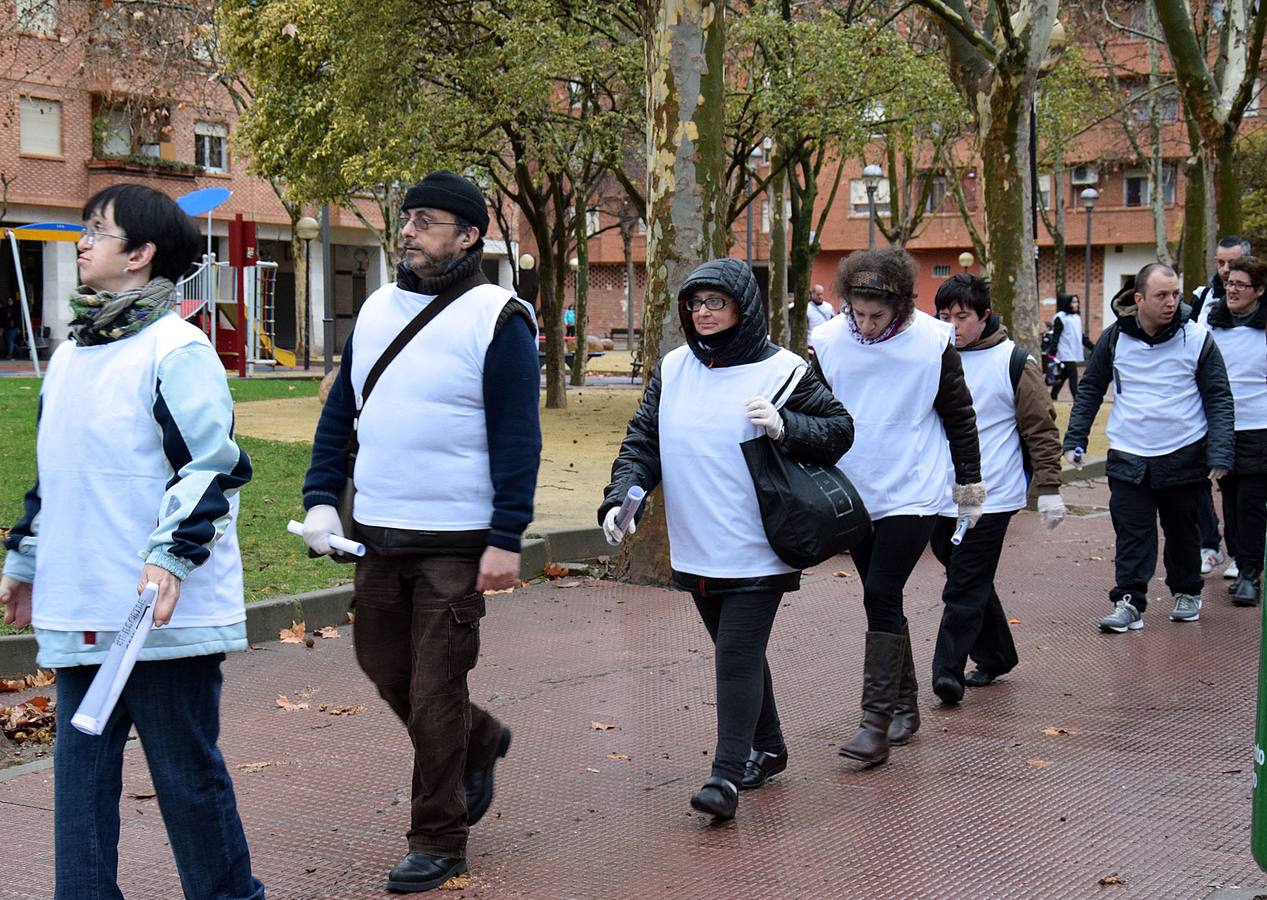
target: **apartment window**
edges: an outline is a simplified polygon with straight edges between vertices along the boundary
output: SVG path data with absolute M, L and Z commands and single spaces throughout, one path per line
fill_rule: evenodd
M 589 235 L 594 235 L 600 230 L 601 226 L 600 211 L 597 209 L 588 209 L 586 216 L 586 233 Z
M 1150 99 L 1158 104 L 1159 112 L 1159 119 L 1164 122 L 1178 120 L 1179 88 L 1175 85 L 1168 85 L 1159 88 L 1151 97 L 1147 94 L 1141 97 L 1132 104 L 1130 115 L 1133 121 L 1139 123 L 1147 123 L 1150 119 Z M 1139 91 L 1147 91 L 1147 84 L 1140 84 Z
M 1263 87 L 1261 78 L 1257 78 L 1254 82 L 1251 95 L 1244 112 L 1244 116 L 1249 117 L 1255 117 L 1259 115 L 1260 102 L 1259 98 Z
M 137 155 L 157 158 L 162 157 L 172 158 L 170 140 L 171 136 L 170 111 L 165 105 L 144 99 L 119 105 L 115 105 L 103 97 L 94 98 L 93 151 L 95 156 L 106 158 Z M 169 152 L 164 154 L 164 144 Z
M 867 216 L 869 210 L 866 184 L 863 179 L 851 179 L 849 187 L 851 215 Z M 890 189 L 888 179 L 881 179 L 878 184 L 875 195 L 876 210 L 877 214 L 889 212 Z
M 1149 206 L 1152 201 L 1148 173 L 1146 169 L 1129 169 L 1124 172 L 1124 205 L 1130 207 Z M 1173 205 L 1175 201 L 1175 167 L 1170 164 L 1163 166 L 1163 205 Z
M 933 265 L 932 274 L 934 278 L 949 278 L 951 274 L 951 266 L 947 264 Z
M 195 164 L 211 172 L 227 172 L 227 126 L 219 123 L 196 122 L 195 127 Z
M 1037 188 L 1039 195 L 1039 203 L 1042 209 L 1047 210 L 1051 209 L 1051 184 L 1052 178 L 1051 174 L 1043 174 L 1038 177 Z
M 97 123 L 100 145 L 99 149 L 102 156 L 123 156 L 133 153 L 133 140 L 132 117 L 126 110 L 106 108 L 99 111 Z
M 61 123 L 61 105 L 60 101 L 29 97 L 22 97 L 20 101 L 20 152 L 26 154 L 58 157 L 62 156 Z
M 20 30 L 42 34 L 51 34 L 55 32 L 58 24 L 58 0 L 16 0 L 17 23 Z
M 929 188 L 926 205 L 926 212 L 934 214 L 942 211 L 945 207 L 948 190 L 948 184 L 945 177 L 940 175 L 932 176 L 924 176 L 931 179 L 931 184 Z M 879 193 L 877 190 L 877 199 Z

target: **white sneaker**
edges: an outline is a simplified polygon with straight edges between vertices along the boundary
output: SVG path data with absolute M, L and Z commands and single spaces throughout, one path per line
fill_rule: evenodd
M 1224 561 L 1225 557 L 1219 549 L 1211 549 L 1207 548 L 1201 550 L 1201 575 L 1209 575 L 1217 565 Z
M 1222 577 L 1229 580 L 1238 578 L 1240 573 L 1236 561 L 1233 559 L 1223 571 Z

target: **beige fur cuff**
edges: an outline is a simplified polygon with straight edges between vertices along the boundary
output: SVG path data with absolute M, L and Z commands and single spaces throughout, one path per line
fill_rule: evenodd
M 987 495 L 987 489 L 984 481 L 970 484 L 953 484 L 952 496 L 955 503 L 961 506 L 983 506 Z

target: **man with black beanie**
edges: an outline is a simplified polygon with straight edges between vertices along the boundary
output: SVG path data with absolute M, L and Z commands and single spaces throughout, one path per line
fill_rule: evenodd
M 484 591 L 509 588 L 519 576 L 521 536 L 531 520 L 541 441 L 538 413 L 539 371 L 533 308 L 507 290 L 487 282 L 481 268 L 483 239 L 490 223 L 483 195 L 468 179 L 441 170 L 428 176 L 406 193 L 399 237 L 403 256 L 395 283 L 378 289 L 366 301 L 343 351 L 341 370 L 325 404 L 314 436 L 312 462 L 304 484 L 304 539 L 314 553 L 330 554 L 330 536 L 345 534 L 337 507 L 349 476 L 349 438 L 355 436 L 353 528 L 367 554 L 356 563 L 354 644 L 359 664 L 406 727 L 415 750 L 408 855 L 388 874 L 389 891 L 425 892 L 466 871 L 467 830 L 487 812 L 493 796 L 493 766 L 510 748 L 511 730 L 469 700 L 467 677 L 479 656 L 479 623 L 485 612 Z M 401 345 L 396 338 L 435 308 L 441 310 Z

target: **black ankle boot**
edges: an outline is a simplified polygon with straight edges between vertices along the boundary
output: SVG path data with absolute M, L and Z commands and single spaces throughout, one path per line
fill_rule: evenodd
M 440 857 L 420 851 L 411 851 L 389 873 L 387 883 L 388 891 L 397 893 L 424 892 L 441 886 L 450 879 L 467 871 L 467 862 L 465 857 Z
M 1240 574 L 1234 585 L 1232 596 L 1232 601 L 1235 606 L 1242 607 L 1250 607 L 1257 606 L 1261 597 L 1261 575 L 1258 573 Z
M 745 764 L 744 772 L 738 783 L 739 790 L 750 790 L 763 786 L 770 777 L 785 771 L 789 757 L 785 747 L 780 753 L 775 754 L 753 749 Z
M 733 818 L 737 809 L 738 797 L 738 788 L 733 782 L 714 775 L 706 781 L 703 787 L 692 796 L 690 803 L 694 809 L 714 816 L 716 820 L 723 821 Z
M 888 736 L 897 696 L 903 659 L 903 636 L 896 634 L 868 631 L 866 635 L 862 700 L 862 717 L 858 729 L 852 737 L 839 747 L 839 754 L 870 766 L 884 763 L 888 758 L 890 746 Z
M 903 653 L 903 661 L 894 713 L 888 729 L 888 739 L 890 744 L 896 746 L 903 745 L 909 742 L 919 728 L 921 723 L 918 705 L 918 684 L 909 635 L 909 628 L 905 628 L 903 635 L 904 644 Z
M 933 678 L 933 691 L 945 704 L 952 705 L 958 704 L 962 700 L 964 692 L 964 686 L 963 682 L 951 676 L 945 675 L 939 675 Z

